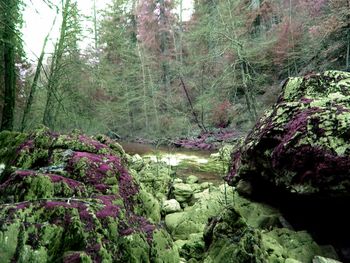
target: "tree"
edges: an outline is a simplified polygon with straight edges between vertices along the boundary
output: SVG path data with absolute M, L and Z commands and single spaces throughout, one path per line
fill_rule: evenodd
M 76 1 L 66 0 L 62 2 L 62 21 L 60 29 L 60 35 L 55 47 L 53 55 L 51 59 L 51 63 L 48 75 L 47 84 L 47 95 L 46 104 L 43 117 L 43 124 L 51 128 L 54 128 L 55 118 L 60 109 L 64 110 L 62 103 L 62 99 L 59 95 L 60 82 L 63 80 L 66 73 L 65 68 L 65 63 L 64 58 L 68 56 L 73 61 L 79 59 L 78 37 L 80 29 L 77 6 Z
M 16 96 L 16 69 L 15 62 L 21 48 L 19 32 L 18 29 L 21 23 L 20 9 L 21 1 L 19 0 L 0 0 L 0 8 L 1 14 L 0 18 L 1 30 L 1 49 L 3 68 L 3 73 L 1 77 L 3 79 L 4 91 L 4 104 L 2 113 L 1 130 L 12 130 L 14 125 L 14 116 Z

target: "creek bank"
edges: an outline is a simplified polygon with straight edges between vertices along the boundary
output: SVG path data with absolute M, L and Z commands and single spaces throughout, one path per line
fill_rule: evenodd
M 181 148 L 190 150 L 215 151 L 219 150 L 223 145 L 230 144 L 235 144 L 243 138 L 245 134 L 242 132 L 237 130 L 226 128 L 222 128 L 218 129 L 213 129 L 209 131 L 205 132 L 198 132 L 194 135 L 185 137 L 175 138 L 168 138 L 160 140 L 153 140 L 138 138 L 134 139 L 130 139 L 126 138 L 126 141 L 122 142 L 121 143 L 127 152 L 131 154 L 143 154 L 148 153 L 151 149 L 154 150 L 168 151 L 172 148 Z M 136 147 L 138 151 L 134 151 Z M 144 147 L 140 146 L 144 144 Z
M 161 156 L 156 160 L 135 155 L 129 157 L 139 162 L 132 162 L 131 169 L 145 189 L 153 193 L 160 204 L 161 210 L 161 218 L 179 251 L 181 258 L 181 262 L 230 262 L 234 263 L 245 262 L 270 262 L 283 263 L 312 262 L 316 257 L 337 260 L 337 255 L 331 245 L 319 246 L 306 231 L 294 231 L 280 211 L 266 204 L 251 201 L 241 196 L 235 189 L 225 184 L 214 184 L 199 181 L 195 176 L 191 175 L 185 178 L 179 178 L 173 174 L 169 174 L 169 159 L 164 158 L 162 162 Z M 211 158 L 229 159 L 233 147 L 221 149 L 218 154 L 214 154 Z M 215 168 L 211 172 L 216 173 Z
M 214 263 L 218 262 L 239 263 L 249 262 L 306 263 L 318 260 L 338 259 L 331 245 L 318 245 L 306 231 L 295 231 L 278 210 L 266 204 L 250 201 L 242 196 L 233 188 L 219 180 L 215 183 L 206 182 L 192 174 L 179 175 L 169 164 L 169 158 L 154 158 L 127 154 L 119 144 L 103 136 L 89 137 L 77 132 L 67 135 L 53 133 L 45 129 L 40 129 L 29 135 L 4 132 L 0 133 L 0 159 L 6 165 L 0 179 L 0 253 L 4 262 L 50 262 L 54 259 L 64 262 L 174 262 L 191 263 L 199 262 Z M 223 174 L 222 167 L 230 158 L 231 146 L 226 146 L 210 157 L 211 162 L 198 164 L 218 178 Z

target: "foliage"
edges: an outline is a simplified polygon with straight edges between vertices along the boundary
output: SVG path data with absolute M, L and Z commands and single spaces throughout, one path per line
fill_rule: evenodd
M 238 0 L 228 0 L 194 1 L 194 9 L 190 21 L 181 21 L 182 13 L 175 11 L 183 1 L 163 0 L 114 0 L 92 20 L 95 45 L 83 51 L 79 44 L 83 39 L 80 13 L 76 1 L 67 0 L 63 3 L 69 3 L 66 12 L 61 8 L 62 15 L 67 14 L 65 28 L 61 25 L 61 43 L 57 43 L 55 52 L 45 65 L 38 82 L 38 87 L 27 122 L 28 131 L 43 122 L 56 130 L 67 130 L 78 128 L 90 133 L 103 132 L 114 132 L 124 137 L 162 137 L 189 136 L 199 129 L 208 130 L 218 127 L 229 127 L 246 131 L 270 104 L 275 101 L 280 82 L 287 77 L 328 69 L 348 69 L 350 62 L 350 33 L 348 0 L 303 0 L 291 1 L 269 0 L 262 1 Z M 17 109 L 15 119 L 15 127 L 19 126 L 18 120 L 22 117 L 22 106 L 27 99 L 29 93 L 22 83 L 17 83 L 22 95 L 17 98 Z M 25 78 L 28 88 L 34 73 L 30 71 Z

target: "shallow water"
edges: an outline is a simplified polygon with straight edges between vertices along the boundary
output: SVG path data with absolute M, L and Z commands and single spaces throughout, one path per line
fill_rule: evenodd
M 180 148 L 163 146 L 157 147 L 153 145 L 134 143 L 120 143 L 128 154 L 139 154 L 144 158 L 148 158 L 155 162 L 159 161 L 164 162 L 175 172 L 177 177 L 184 179 L 190 175 L 194 175 L 198 177 L 200 182 L 211 182 L 215 184 L 219 184 L 222 183 L 222 178 L 223 172 L 221 172 L 221 164 L 213 160 L 210 156 L 215 151 L 197 150 L 192 150 Z

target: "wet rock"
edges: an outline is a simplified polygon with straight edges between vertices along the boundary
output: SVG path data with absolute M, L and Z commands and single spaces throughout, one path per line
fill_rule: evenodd
M 176 212 L 180 212 L 182 210 L 178 201 L 174 199 L 170 199 L 163 202 L 162 211 L 163 213 L 168 214 Z

